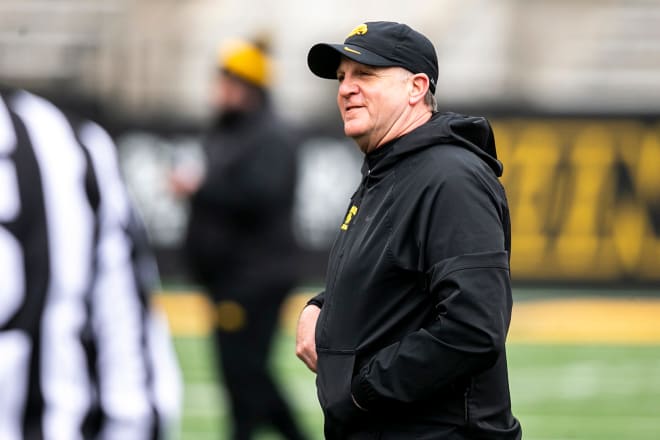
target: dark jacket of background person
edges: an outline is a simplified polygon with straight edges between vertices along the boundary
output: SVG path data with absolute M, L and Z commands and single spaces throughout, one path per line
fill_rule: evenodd
M 26 92 L 5 90 L 0 95 L 0 323 L 0 438 L 7 440 L 113 439 L 120 440 L 149 440 L 167 436 L 168 423 L 178 416 L 180 401 L 180 378 L 164 321 L 152 310 L 148 290 L 155 288 L 155 266 L 140 236 L 142 232 L 129 202 L 119 173 L 114 144 L 105 131 L 94 123 L 67 116 L 49 101 Z
M 210 296 L 214 307 L 214 335 L 219 373 L 224 382 L 232 418 L 232 439 L 237 440 L 251 440 L 260 427 L 271 426 L 289 440 L 301 440 L 305 438 L 276 383 L 268 362 L 273 340 L 278 328 L 281 305 L 296 284 L 295 244 L 292 229 L 292 216 L 296 176 L 296 141 L 284 123 L 276 118 L 268 104 L 267 57 L 260 47 L 245 43 L 221 57 L 217 81 L 219 116 L 205 138 L 206 172 L 200 186 L 187 186 L 191 202 L 191 212 L 185 245 L 190 266 L 198 281 Z
M 265 284 L 294 284 L 296 276 L 296 250 L 292 229 L 292 216 L 296 175 L 296 161 L 295 140 L 285 125 L 275 117 L 269 106 L 249 112 L 231 112 L 222 114 L 208 133 L 204 142 L 207 164 L 206 178 L 191 200 L 191 216 L 187 233 L 186 248 L 195 276 L 205 286 L 214 286 L 211 294 L 241 288 L 246 279 L 260 280 Z
M 449 432 L 457 426 L 462 439 L 520 439 L 520 426 L 511 413 L 505 347 L 512 306 L 509 268 L 510 226 L 506 196 L 498 179 L 503 167 L 497 159 L 492 131 L 486 119 L 445 113 L 435 114 L 428 123 L 366 155 L 361 184 L 354 196 L 330 256 L 325 291 L 310 301 L 322 307 L 316 329 L 318 360 L 317 382 L 319 397 L 326 419 L 326 439 L 344 439 L 357 432 L 381 433 L 384 438 L 454 438 Z

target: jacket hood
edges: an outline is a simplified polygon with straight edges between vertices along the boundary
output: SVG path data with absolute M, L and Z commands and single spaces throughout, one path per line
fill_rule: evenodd
M 368 154 L 365 159 L 365 167 L 373 171 L 384 168 L 404 156 L 429 147 L 441 147 L 444 143 L 465 148 L 471 151 L 487 164 L 499 178 L 503 172 L 503 165 L 497 158 L 494 136 L 492 129 L 486 118 L 464 115 L 448 112 L 434 114 L 428 122 L 409 133 Z

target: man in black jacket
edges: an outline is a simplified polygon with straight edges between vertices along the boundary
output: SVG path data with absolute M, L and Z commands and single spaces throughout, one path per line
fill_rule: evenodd
M 510 248 L 510 224 L 505 192 L 498 179 L 502 172 L 489 122 L 483 118 L 436 112 L 434 95 L 438 71 L 435 49 L 427 38 L 402 23 L 372 22 L 355 27 L 343 44 L 317 44 L 309 51 L 308 66 L 318 77 L 339 80 L 337 100 L 346 135 L 353 138 L 364 153 L 363 180 L 353 196 L 330 255 L 325 291 L 311 299 L 300 315 L 296 353 L 317 375 L 318 396 L 325 416 L 325 434 L 327 439 L 520 439 L 521 427 L 511 412 L 505 344 L 512 308 L 509 266 Z
M 296 283 L 295 264 L 295 248 L 291 220 L 296 176 L 295 143 L 290 131 L 275 115 L 270 106 L 268 90 L 269 72 L 269 58 L 263 46 L 249 41 L 236 41 L 224 46 L 219 61 L 215 102 L 219 110 L 218 116 L 203 144 L 208 161 L 206 176 L 199 186 L 185 179 L 174 179 L 172 183 L 180 194 L 191 193 L 191 214 L 186 242 L 186 249 L 190 265 L 200 284 L 207 289 L 215 308 L 215 339 L 220 353 L 219 362 L 231 405 L 234 440 L 253 439 L 256 429 L 265 425 L 274 427 L 288 440 L 299 440 L 304 438 L 295 421 L 269 370 L 268 358 L 277 326 L 281 303 Z

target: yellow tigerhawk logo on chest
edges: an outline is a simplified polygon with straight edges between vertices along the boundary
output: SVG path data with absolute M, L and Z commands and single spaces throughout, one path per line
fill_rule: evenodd
M 363 35 L 367 33 L 368 32 L 368 28 L 366 24 L 361 24 L 355 28 L 350 32 L 346 38 L 349 38 L 356 35 Z
M 354 205 L 352 205 L 347 214 L 343 224 L 341 226 L 341 230 L 345 231 L 346 230 L 347 230 L 351 221 L 358 211 L 358 207 Z

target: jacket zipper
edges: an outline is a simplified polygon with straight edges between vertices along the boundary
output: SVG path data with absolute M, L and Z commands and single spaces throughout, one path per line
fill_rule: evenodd
M 350 224 L 348 229 L 340 232 L 340 238 L 341 242 L 337 250 L 336 261 L 334 268 L 332 279 L 326 289 L 332 291 L 336 285 L 336 281 L 343 268 L 344 256 L 347 246 L 350 247 L 346 234 L 348 234 L 350 229 Z M 358 188 L 351 198 L 349 209 L 350 210 L 352 206 L 358 206 L 358 211 L 351 220 L 351 224 L 355 223 L 356 219 L 360 214 L 360 205 L 365 193 L 368 181 L 371 173 L 371 169 L 368 169 L 366 174 L 363 179 Z M 328 317 L 332 308 L 332 300 L 329 296 L 325 305 L 326 311 L 320 332 L 325 333 Z
M 466 388 L 464 392 L 464 414 L 466 425 L 469 425 L 470 421 L 469 408 L 469 398 L 470 392 L 472 385 L 472 380 L 470 380 L 470 383 Z
M 370 177 L 372 171 L 370 167 L 369 169 L 368 167 L 367 172 L 363 180 L 362 191 L 360 198 L 360 202 L 364 196 L 365 191 L 366 192 L 368 185 L 368 181 Z
M 347 247 L 350 247 L 350 243 L 348 242 L 346 234 L 348 234 L 352 224 L 355 224 L 357 218 L 360 214 L 361 210 L 360 208 L 362 200 L 366 191 L 368 180 L 372 169 L 368 169 L 366 174 L 356 192 L 351 198 L 350 202 L 349 211 L 354 205 L 358 208 L 357 212 L 352 218 L 349 226 L 347 230 L 342 232 L 342 242 L 340 248 L 338 249 L 337 262 L 334 275 L 332 279 L 332 284 L 328 287 L 335 288 L 336 280 L 341 272 L 343 257 Z

